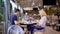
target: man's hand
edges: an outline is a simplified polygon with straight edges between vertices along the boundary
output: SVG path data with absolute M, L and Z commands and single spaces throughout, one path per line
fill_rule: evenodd
M 20 21 L 15 21 L 14 20 L 15 24 L 20 24 L 22 22 Z

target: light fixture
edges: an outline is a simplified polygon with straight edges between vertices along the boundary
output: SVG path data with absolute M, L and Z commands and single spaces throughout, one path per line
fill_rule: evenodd
M 32 5 L 33 6 L 36 4 L 33 2 Z

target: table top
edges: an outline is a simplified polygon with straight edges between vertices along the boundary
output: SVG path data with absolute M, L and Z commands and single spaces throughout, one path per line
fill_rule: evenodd
M 31 20 L 33 21 L 30 21 L 22 20 L 20 24 L 23 25 L 32 25 L 37 23 L 38 22 Z
M 35 23 L 19 23 L 22 25 L 33 25 L 37 23 Z

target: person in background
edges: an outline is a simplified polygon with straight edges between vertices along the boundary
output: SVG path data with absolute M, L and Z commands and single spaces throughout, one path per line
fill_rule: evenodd
M 30 23 L 32 23 L 33 19 L 34 21 L 33 14 L 28 14 L 29 16 L 27 21 Z M 31 34 L 32 34 L 32 32 L 31 26 L 34 26 L 32 25 L 28 25 L 27 27 L 28 31 L 30 31 L 31 31 Z M 29 32 L 28 32 L 28 33 L 29 33 Z
M 35 19 L 36 21 L 36 18 L 37 14 L 33 14 L 34 21 Z
M 27 20 L 28 20 L 29 17 L 27 11 L 24 16 L 24 19 Z
M 22 20 L 23 23 L 27 23 L 28 24 L 29 22 L 30 24 L 33 19 L 33 14 L 29 13 L 27 14 L 26 14 L 24 18 Z M 25 34 L 29 34 L 29 31 L 31 31 L 31 27 L 32 25 L 31 24 L 26 27 L 28 28 L 24 28 Z
M 35 20 L 33 18 L 33 14 L 29 14 L 28 13 L 29 17 L 28 21 L 32 22 L 30 21 Z
M 24 23 L 25 20 L 26 23 L 29 22 L 31 23 L 32 19 L 33 21 L 34 19 L 32 14 L 28 14 L 27 16 L 26 14 L 23 20 Z
M 24 34 L 24 32 L 22 28 L 20 26 L 21 21 L 18 19 L 19 13 L 20 15 L 20 10 L 18 9 L 16 9 L 15 13 L 12 15 L 10 21 L 11 19 L 11 25 L 8 29 L 7 34 Z

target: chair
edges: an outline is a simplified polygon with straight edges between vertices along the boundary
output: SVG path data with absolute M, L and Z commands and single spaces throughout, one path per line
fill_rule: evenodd
M 24 34 L 24 32 L 22 28 L 20 26 L 16 25 L 13 25 L 9 27 L 7 33 L 8 34 Z
M 40 26 L 37 26 L 34 30 L 34 34 L 43 34 L 43 33 L 45 30 L 45 28 Z

